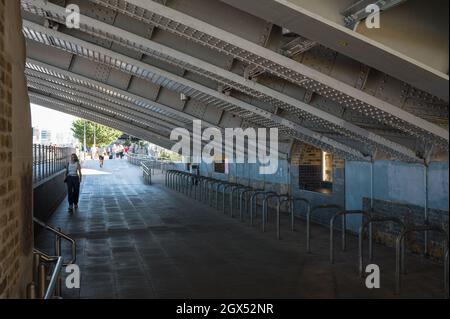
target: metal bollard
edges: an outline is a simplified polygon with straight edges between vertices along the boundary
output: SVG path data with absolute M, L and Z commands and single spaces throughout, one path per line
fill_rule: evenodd
M 262 231 L 265 232 L 266 224 L 266 223 L 268 220 L 268 211 L 267 213 L 268 207 L 268 201 L 272 198 L 278 197 L 280 195 L 267 193 L 264 197 L 263 203 L 262 216 Z
M 330 223 L 330 263 L 333 264 L 334 262 L 334 223 L 336 218 L 340 216 L 342 217 L 342 250 L 345 251 L 346 249 L 346 216 L 349 215 L 357 215 L 357 214 L 370 217 L 370 215 L 368 212 L 360 210 L 354 210 L 352 211 L 341 211 L 337 213 L 331 218 Z
M 231 188 L 232 189 L 234 187 L 239 185 L 234 183 L 229 183 L 228 185 L 224 186 L 224 189 L 222 201 L 222 209 L 224 213 L 226 213 L 225 206 L 226 197 L 227 189 Z M 231 192 L 230 195 L 231 197 Z
M 243 188 L 239 190 L 238 191 L 239 205 L 238 203 L 240 215 L 240 220 L 243 221 L 243 209 L 242 205 L 243 199 L 246 193 L 254 191 L 251 187 L 247 186 L 246 188 Z
M 238 191 L 238 193 L 240 189 L 248 188 L 248 186 L 241 185 L 239 186 L 232 187 L 230 201 L 230 216 L 233 217 L 233 208 L 234 210 L 233 200 L 235 191 Z
M 394 217 L 392 218 L 387 218 L 381 217 L 383 218 L 371 218 L 362 224 L 359 230 L 358 241 L 358 250 L 359 272 L 362 277 L 364 270 L 364 264 L 363 247 L 364 233 L 366 228 L 369 227 L 369 260 L 372 261 L 373 259 L 373 223 L 392 222 L 398 224 L 401 228 L 401 232 L 405 231 L 405 226 L 403 222 L 399 219 Z
M 447 292 L 448 285 L 447 281 L 448 277 L 448 255 L 449 243 L 448 232 L 443 228 L 439 226 L 427 225 L 421 225 L 417 226 L 414 226 L 406 229 L 397 237 L 396 242 L 396 266 L 395 279 L 396 283 L 395 288 L 395 294 L 399 295 L 401 290 L 401 285 L 402 273 L 405 273 L 406 268 L 405 257 L 405 245 L 404 241 L 408 233 L 415 232 L 436 232 L 441 233 L 445 235 L 444 262 L 444 269 L 445 273 L 444 278 L 444 283 L 443 287 L 445 290 L 446 295 L 448 295 L 448 290 Z

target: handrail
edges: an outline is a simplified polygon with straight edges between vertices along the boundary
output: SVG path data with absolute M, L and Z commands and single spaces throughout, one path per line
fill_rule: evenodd
M 72 257 L 70 261 L 63 264 L 63 266 L 66 266 L 75 263 L 76 259 L 76 243 L 74 239 L 57 229 L 47 224 L 40 220 L 35 217 L 33 217 L 33 222 L 34 222 L 49 231 L 66 240 L 70 242 L 72 246 Z
M 43 299 L 50 299 L 54 294 L 57 284 L 63 265 L 63 260 L 62 256 L 58 256 L 57 259 L 55 266 L 53 270 L 52 275 L 47 288 Z
M 27 286 L 27 290 L 28 298 L 33 299 L 38 297 L 44 299 L 50 299 L 56 296 L 61 298 L 60 275 L 62 270 L 63 264 L 63 256 L 50 256 L 35 247 L 33 251 L 35 257 L 33 263 L 34 270 L 33 271 L 33 281 Z M 52 273 L 51 278 L 47 286 L 47 265 L 51 263 L 55 263 Z
M 319 205 L 315 206 L 307 212 L 306 217 L 307 228 L 306 235 L 307 238 L 306 243 L 307 249 L 307 253 L 311 253 L 311 240 L 310 242 L 311 234 L 311 217 L 314 212 L 321 209 L 338 209 L 336 210 L 341 211 L 343 210 L 342 206 L 334 204 L 321 204 L 323 205 Z
M 45 262 L 55 262 L 59 256 L 51 256 L 42 251 L 37 248 L 34 248 L 33 250 L 35 254 L 38 254 L 40 258 L 41 259 Z
M 432 231 L 441 233 L 445 235 L 445 239 L 446 247 L 444 247 L 444 289 L 446 290 L 446 294 L 448 294 L 448 286 L 447 282 L 448 274 L 448 257 L 449 243 L 448 232 L 443 228 L 439 226 L 429 225 L 419 225 L 417 226 L 413 226 L 406 229 L 397 237 L 396 242 L 396 273 L 395 277 L 396 281 L 395 292 L 397 295 L 400 294 L 401 286 L 401 280 L 402 270 L 405 269 L 405 257 L 404 259 L 405 249 L 404 240 L 407 234 L 413 232 L 428 232 Z

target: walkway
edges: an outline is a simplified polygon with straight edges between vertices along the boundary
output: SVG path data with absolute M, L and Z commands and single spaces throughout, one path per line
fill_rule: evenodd
M 86 162 L 84 170 L 85 179 L 82 186 L 79 210 L 73 215 L 68 215 L 66 201 L 61 205 L 49 222 L 60 227 L 78 240 L 78 263 L 82 274 L 81 289 L 69 291 L 64 288 L 65 297 L 82 298 L 326 298 L 393 298 L 394 278 L 394 249 L 375 246 L 375 257 L 381 268 L 381 290 L 368 290 L 357 274 L 356 238 L 349 238 L 349 252 L 343 253 L 337 251 L 335 266 L 328 263 L 328 230 L 318 226 L 313 227 L 313 255 L 305 254 L 305 223 L 300 224 L 295 235 L 285 230 L 281 241 L 276 240 L 272 222 L 269 232 L 263 233 L 258 228 L 250 226 L 164 187 L 163 175 L 156 177 L 154 185 L 148 186 L 143 184 L 139 168 L 131 165 L 124 160 L 106 161 L 104 169 L 99 169 L 96 162 Z M 419 257 L 411 256 L 408 260 L 410 274 L 405 277 L 402 297 L 442 298 L 443 294 L 441 287 L 443 271 L 441 267 Z

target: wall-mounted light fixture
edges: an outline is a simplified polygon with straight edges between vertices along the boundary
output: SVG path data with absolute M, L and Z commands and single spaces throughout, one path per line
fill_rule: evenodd
M 190 98 L 190 97 L 183 93 L 180 93 L 180 100 L 185 102 L 189 100 Z

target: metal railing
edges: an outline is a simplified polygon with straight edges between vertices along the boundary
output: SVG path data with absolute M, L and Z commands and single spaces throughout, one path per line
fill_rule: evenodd
M 152 184 L 152 180 L 153 170 L 148 163 L 143 161 L 141 164 L 143 176 L 144 182 L 145 184 L 150 185 Z
M 32 152 L 33 160 L 33 183 L 36 184 L 55 174 L 64 170 L 67 164 L 70 160 L 70 154 L 75 153 L 75 149 L 67 147 L 45 146 L 47 145 L 34 144 Z
M 28 298 L 32 299 L 39 298 L 44 299 L 61 298 L 61 276 L 62 268 L 74 263 L 76 260 L 76 243 L 74 239 L 61 231 L 61 230 L 49 225 L 34 217 L 33 222 L 55 235 L 55 251 L 54 255 L 50 255 L 36 248 L 34 250 L 33 275 L 33 282 L 28 285 L 27 290 Z M 71 258 L 65 262 L 62 255 L 61 239 L 67 240 L 71 245 Z M 48 281 L 48 275 L 50 267 L 53 264 L 54 266 Z
M 156 174 L 164 174 L 166 171 L 174 169 L 176 165 L 174 162 L 168 161 L 157 160 L 147 155 L 128 153 L 127 158 L 128 162 L 132 164 L 132 165 L 141 166 L 143 170 L 144 177 L 144 181 L 149 184 L 151 184 L 151 176 L 154 176 Z

